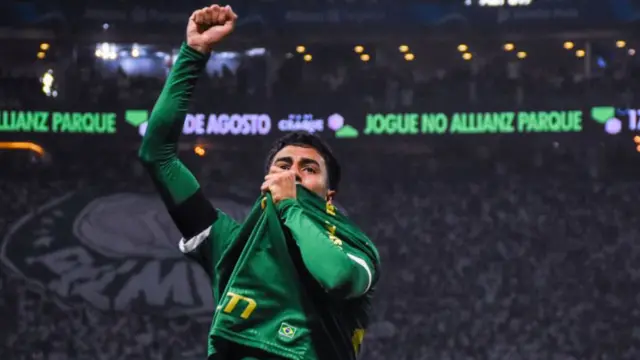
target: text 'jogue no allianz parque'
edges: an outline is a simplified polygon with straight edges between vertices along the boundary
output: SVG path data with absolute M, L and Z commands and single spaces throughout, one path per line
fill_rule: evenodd
M 391 134 L 411 135 L 416 134 L 481 134 L 504 133 L 543 133 L 576 132 L 582 131 L 583 112 L 579 110 L 571 110 L 567 111 L 537 111 L 505 112 L 461 112 L 449 114 L 443 112 L 429 113 L 368 114 L 366 118 L 366 125 L 364 133 L 368 135 Z

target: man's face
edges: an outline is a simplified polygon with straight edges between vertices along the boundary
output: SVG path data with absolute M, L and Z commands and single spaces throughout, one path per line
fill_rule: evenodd
M 317 194 L 330 202 L 335 193 L 333 190 L 329 190 L 328 185 L 328 174 L 326 164 L 324 159 L 316 149 L 309 147 L 304 147 L 291 145 L 283 148 L 275 155 L 270 169 L 270 173 L 276 172 L 282 170 L 292 170 L 296 175 L 296 180 L 307 189 Z

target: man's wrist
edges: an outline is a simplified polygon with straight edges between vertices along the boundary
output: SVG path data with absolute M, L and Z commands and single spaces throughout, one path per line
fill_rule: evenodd
M 195 55 L 202 57 L 209 57 L 212 51 L 212 47 L 206 47 L 201 45 L 191 44 L 189 42 L 185 42 L 183 47 L 183 51 L 191 52 L 194 56 Z

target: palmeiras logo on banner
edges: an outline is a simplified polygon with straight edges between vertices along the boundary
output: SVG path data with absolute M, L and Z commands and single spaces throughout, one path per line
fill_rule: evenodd
M 127 193 L 100 196 L 87 192 L 74 192 L 51 202 L 19 220 L 4 238 L 0 254 L 2 263 L 40 290 L 54 295 L 57 304 L 64 308 L 81 305 L 88 305 L 106 311 L 132 311 L 167 317 L 174 317 L 186 315 L 209 321 L 213 312 L 210 281 L 198 264 L 189 260 L 179 252 L 177 244 L 181 236 L 158 197 Z M 251 208 L 233 200 L 212 200 L 217 207 L 237 220 L 243 220 Z

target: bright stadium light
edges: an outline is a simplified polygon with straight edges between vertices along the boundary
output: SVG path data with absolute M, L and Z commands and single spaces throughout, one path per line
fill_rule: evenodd
M 43 52 L 41 51 L 37 53 L 37 58 L 40 59 L 44 59 L 46 56 L 47 55 Z
M 41 84 L 42 82 L 43 86 L 50 87 L 53 83 L 54 79 L 52 70 L 48 70 L 41 78 Z
M 580 49 L 576 51 L 576 55 L 578 58 L 582 58 L 585 57 L 586 53 L 585 50 Z
M 360 59 L 364 62 L 368 62 L 370 59 L 370 55 L 366 54 L 362 54 L 360 57 Z
M 623 48 L 627 46 L 626 42 L 622 40 L 618 40 L 617 42 L 616 40 L 616 47 L 619 48 Z
M 194 153 L 201 157 L 205 155 L 206 154 L 206 150 L 202 146 L 198 145 L 199 146 L 194 147 Z
M 245 54 L 248 56 L 254 57 L 257 56 L 261 56 L 265 55 L 267 51 L 266 50 L 265 48 L 252 48 L 247 50 L 246 49 Z
M 105 58 L 107 55 L 109 51 L 109 47 L 107 43 L 104 43 L 96 46 L 95 56 L 98 58 Z
M 563 45 L 564 49 L 569 50 L 573 49 L 575 45 L 574 43 L 570 41 L 565 41 Z
M 50 47 L 51 46 L 47 43 L 41 43 L 40 45 L 40 49 L 43 51 L 47 51 Z
M 409 47 L 406 45 L 400 45 L 399 47 L 399 51 L 403 53 L 407 53 L 409 51 Z
M 53 85 L 55 80 L 52 69 L 49 69 L 44 73 L 40 79 L 40 81 L 42 85 L 42 91 L 48 96 L 57 96 L 57 92 L 53 91 Z
M 296 52 L 297 52 L 301 54 L 306 52 L 306 50 L 305 46 L 300 45 L 296 47 Z
M 471 53 L 467 52 L 466 52 L 462 55 L 462 58 L 466 61 L 472 60 L 473 56 Z
M 404 59 L 407 61 L 413 61 L 415 59 L 415 55 L 411 53 L 407 53 L 404 55 Z
M 517 53 L 517 57 L 520 59 L 524 59 L 529 55 L 526 52 L 522 51 L 521 51 Z
M 358 53 L 359 54 L 363 53 L 364 49 L 364 47 L 360 45 L 358 45 L 354 47 L 354 52 Z
M 135 58 L 140 57 L 142 54 L 139 44 L 135 43 L 132 44 L 131 52 L 131 56 Z M 126 56 L 126 54 L 122 54 L 125 56 Z
M 512 43 L 506 43 L 506 45 L 505 43 L 503 47 L 504 49 L 504 50 L 509 52 L 514 50 L 515 49 L 515 45 Z
M 96 45 L 95 56 L 104 60 L 113 60 L 117 59 L 118 55 L 117 52 L 117 48 L 115 44 L 110 44 L 105 42 L 100 44 Z
M 470 48 L 465 44 L 459 44 L 457 48 L 459 52 L 465 52 Z
M 312 61 L 312 55 L 310 54 L 305 54 L 304 57 L 303 57 L 306 62 L 308 62 Z

